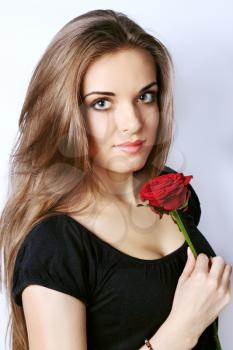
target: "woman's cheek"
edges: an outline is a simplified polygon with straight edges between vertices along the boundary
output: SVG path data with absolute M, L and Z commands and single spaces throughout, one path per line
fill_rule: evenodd
M 107 117 L 102 115 L 102 116 L 97 115 L 96 116 L 94 112 L 88 119 L 87 123 L 88 125 L 88 129 L 87 127 L 89 141 L 92 146 L 92 148 L 94 147 L 96 151 L 106 144 L 107 143 L 109 143 L 109 123 Z
M 150 141 L 153 145 L 156 139 L 157 133 L 157 132 L 159 124 L 159 113 L 155 113 L 153 114 L 147 115 L 146 121 L 145 119 L 144 122 L 144 127 L 146 130 L 146 139 L 147 137 L 149 142 Z

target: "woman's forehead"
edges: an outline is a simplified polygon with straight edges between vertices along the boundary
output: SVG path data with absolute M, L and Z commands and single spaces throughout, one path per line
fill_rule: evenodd
M 88 94 L 92 91 L 116 91 L 120 88 L 122 91 L 122 87 L 135 89 L 139 91 L 144 85 L 149 84 L 152 80 L 156 80 L 156 67 L 155 62 L 151 54 L 145 50 L 133 49 L 129 49 L 103 55 L 91 63 L 85 75 L 83 82 L 83 89 L 84 95 Z

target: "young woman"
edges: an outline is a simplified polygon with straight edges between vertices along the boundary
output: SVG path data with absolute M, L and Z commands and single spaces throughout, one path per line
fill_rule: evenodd
M 213 322 L 230 299 L 230 266 L 216 254 L 204 236 L 197 228 L 201 212 L 199 200 L 192 186 L 188 185 L 191 192 L 188 210 L 181 214 L 198 254 L 197 260 L 191 253 L 187 259 L 187 242 L 169 215 L 163 215 L 162 219 L 146 207 L 135 207 L 140 202 L 139 189 L 144 182 L 160 174 L 176 171 L 165 165 L 172 138 L 173 104 L 172 85 L 172 59 L 164 45 L 125 15 L 111 10 L 93 10 L 73 19 L 58 32 L 40 60 L 31 79 L 19 121 L 19 137 L 12 152 L 10 194 L 1 216 L 1 246 L 4 250 L 4 265 L 7 293 L 12 309 L 11 318 L 12 350 L 64 350 L 105 349 L 114 350 L 159 349 L 214 349 Z

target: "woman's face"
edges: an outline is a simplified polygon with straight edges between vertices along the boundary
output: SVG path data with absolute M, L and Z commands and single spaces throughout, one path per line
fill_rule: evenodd
M 90 141 L 90 152 L 94 167 L 104 168 L 110 171 L 120 173 L 130 173 L 141 169 L 144 165 L 156 140 L 156 136 L 159 122 L 159 113 L 157 97 L 158 89 L 156 82 L 156 70 L 152 56 L 147 51 L 140 49 L 129 49 L 116 52 L 117 53 L 106 54 L 95 60 L 89 67 L 84 78 L 82 90 L 84 115 L 87 120 L 89 143 Z M 115 146 L 128 141 L 134 141 L 139 139 L 144 141 L 141 147 L 137 152 L 133 153 L 126 152 Z

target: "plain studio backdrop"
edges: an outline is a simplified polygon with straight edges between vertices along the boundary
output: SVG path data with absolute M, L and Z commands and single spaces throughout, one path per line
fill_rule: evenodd
M 199 197 L 201 204 L 202 214 L 198 228 L 205 236 L 217 254 L 223 256 L 226 261 L 233 265 L 233 225 L 232 221 L 233 195 L 233 105 L 232 101 L 233 81 L 233 1 L 202 1 L 198 0 L 184 1 L 161 0 L 151 1 L 90 1 L 80 2 L 72 0 L 48 1 L 22 0 L 20 1 L 1 2 L 0 27 L 1 44 L 0 85 L 1 116 L 0 139 L 0 207 L 2 208 L 6 197 L 9 154 L 17 133 L 19 115 L 32 72 L 48 44 L 57 31 L 67 22 L 78 15 L 93 9 L 111 9 L 125 13 L 150 33 L 158 38 L 166 45 L 172 56 L 175 68 L 175 117 L 173 142 L 167 164 L 186 175 L 193 175 L 191 182 Z M 232 350 L 233 301 L 221 312 L 219 319 L 219 337 L 224 350 Z M 3 288 L 0 294 L 0 349 L 8 350 L 9 340 L 6 347 L 4 342 L 9 310 Z

